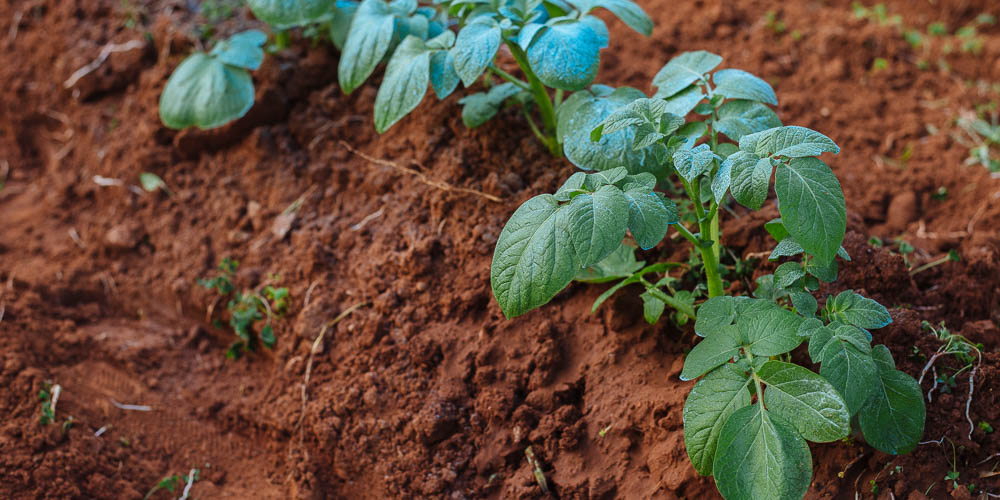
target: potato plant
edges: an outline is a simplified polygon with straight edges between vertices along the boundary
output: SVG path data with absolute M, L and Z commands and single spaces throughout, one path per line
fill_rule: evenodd
M 575 279 L 583 281 L 620 280 L 594 306 L 629 283 L 642 283 L 646 319 L 657 319 L 667 305 L 695 320 L 694 331 L 703 338 L 686 357 L 681 379 L 697 380 L 684 407 L 685 445 L 697 472 L 712 476 L 725 499 L 802 498 L 811 482 L 812 464 L 808 442 L 828 442 L 845 438 L 854 426 L 871 446 L 891 454 L 911 452 L 923 433 L 925 410 L 919 386 L 910 376 L 896 369 L 888 347 L 872 344 L 871 331 L 892 321 L 886 308 L 850 290 L 829 298 L 821 311 L 814 295 L 821 282 L 834 282 L 838 272 L 837 258 L 850 260 L 841 245 L 846 229 L 845 201 L 838 179 L 818 155 L 840 152 L 833 140 L 808 128 L 783 125 L 770 106 L 778 103 L 773 89 L 764 80 L 739 69 L 717 69 L 723 58 L 706 51 L 683 53 L 664 66 L 653 79 L 657 93 L 651 98 L 636 89 L 598 86 L 576 92 L 559 108 L 557 130 L 568 158 L 589 173 L 575 173 L 554 194 L 536 195 L 516 210 L 499 236 L 491 269 L 492 290 L 505 316 L 515 317 L 543 305 Z M 771 260 L 784 260 L 773 274 L 759 278 L 753 297 L 727 296 L 719 261 L 722 249 L 718 210 L 732 199 L 750 210 L 759 210 L 769 196 L 772 179 L 781 217 L 764 225 L 777 242 Z M 702 258 L 708 298 L 695 309 L 691 295 L 672 290 L 668 270 L 678 264 L 637 262 L 625 236 L 645 250 L 659 244 L 673 226 Z M 657 188 L 675 188 L 693 204 L 698 226 L 690 230 L 679 222 L 675 203 Z M 804 343 L 819 373 L 793 362 L 792 352 Z

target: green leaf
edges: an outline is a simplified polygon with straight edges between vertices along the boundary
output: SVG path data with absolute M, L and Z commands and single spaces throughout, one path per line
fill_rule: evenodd
M 779 202 L 779 209 L 784 225 L 790 234 L 809 254 L 813 255 L 823 264 L 831 262 L 837 254 L 843 240 L 846 229 L 846 205 L 839 181 L 827 165 L 816 158 L 795 158 L 786 165 L 779 166 L 775 175 L 775 189 Z
M 831 318 L 865 329 L 876 329 L 884 327 L 892 322 L 892 318 L 887 309 L 876 301 L 862 296 L 851 290 L 846 290 L 837 295 L 830 306 Z
M 683 90 L 691 84 L 702 79 L 706 73 L 718 66 L 722 61 L 722 57 L 705 51 L 695 51 L 682 53 L 668 62 L 654 77 L 653 84 L 657 88 L 656 97 L 669 97 Z
M 643 311 L 644 318 L 648 324 L 655 324 L 659 319 L 664 311 L 666 303 L 647 292 L 643 292 L 640 297 L 643 301 Z
M 595 191 L 601 187 L 609 185 L 616 185 L 620 182 L 625 180 L 628 176 L 628 170 L 624 167 L 616 167 L 611 169 L 587 174 L 584 181 L 584 187 L 591 191 Z
M 769 108 L 761 103 L 748 100 L 733 100 L 725 103 L 718 110 L 718 118 L 715 122 L 716 129 L 735 141 L 739 141 L 743 136 L 776 127 L 781 127 L 782 123 L 776 114 Z
M 572 20 L 567 20 L 552 24 L 548 24 L 537 33 L 526 51 L 529 65 L 542 83 L 551 88 L 574 91 L 583 89 L 592 82 L 597 73 L 599 61 L 599 51 L 604 42 L 600 34 L 587 22 Z
M 638 189 L 625 190 L 624 194 L 628 208 L 628 227 L 636 241 L 643 250 L 647 250 L 657 245 L 665 236 L 670 225 L 678 222 L 679 218 L 676 205 L 670 199 L 664 199 L 647 189 Z
M 158 175 L 148 172 L 144 172 L 140 174 L 139 179 L 140 184 L 145 191 L 152 192 L 161 189 L 165 192 L 169 192 L 166 184 Z
M 790 351 L 799 345 L 803 340 L 796 331 L 804 319 L 796 314 L 767 301 L 761 300 L 755 300 L 743 311 L 738 314 L 736 323 L 739 329 L 741 339 L 754 355 L 769 356 L 783 354 Z
M 803 127 L 793 126 L 782 126 L 744 136 L 739 141 L 741 150 L 755 154 L 760 157 L 779 156 L 793 158 L 817 156 L 825 152 L 839 153 L 840 149 L 832 140 L 820 133 Z
M 809 259 L 804 266 L 807 273 L 828 283 L 835 282 L 839 271 L 839 267 L 835 259 L 826 264 L 819 262 L 818 259 Z
M 628 218 L 628 204 L 621 190 L 614 185 L 605 185 L 596 190 L 593 194 L 582 194 L 574 197 L 568 205 L 569 231 L 581 265 L 589 266 L 602 260 L 620 246 L 625 234 Z
M 400 45 L 394 53 L 387 66 L 384 78 L 377 94 L 375 104 L 375 125 L 377 133 L 382 133 L 419 105 L 426 92 L 429 81 L 430 53 L 422 39 L 410 35 Z
M 683 410 L 684 439 L 688 455 L 697 472 L 705 477 L 712 474 L 719 436 L 725 422 L 736 410 L 750 405 L 751 396 L 747 388 L 751 379 L 727 365 L 713 370 L 698 381 L 688 395 Z
M 731 169 L 731 179 L 730 190 L 737 202 L 753 210 L 759 210 L 766 198 L 769 190 L 772 167 L 769 158 L 760 158 L 744 151 L 740 151 L 728 157 L 723 163 L 729 165 L 725 168 Z
M 472 86 L 479 77 L 493 61 L 501 42 L 501 29 L 493 19 L 483 16 L 465 26 L 459 33 L 454 46 L 450 52 L 454 62 L 454 68 L 466 87 Z
M 720 167 L 712 181 L 711 186 L 712 195 L 716 202 L 721 205 L 722 201 L 730 187 L 732 182 L 732 163 L 726 163 L 725 160 L 729 157 L 719 157 L 723 159 L 721 163 Z
M 249 70 L 255 70 L 259 68 L 264 58 L 264 53 L 262 47 L 267 41 L 267 35 L 257 30 L 247 30 L 234 35 L 227 40 L 217 43 L 210 53 L 220 61 L 228 65 Z
M 260 332 L 260 338 L 265 347 L 269 348 L 273 348 L 276 342 L 276 339 L 272 328 L 270 324 L 263 326 Z
M 337 0 L 333 19 L 330 25 L 330 39 L 338 50 L 343 51 L 353 18 L 358 8 L 359 3 L 351 0 Z
M 449 96 L 457 87 L 460 81 L 460 78 L 454 68 L 454 61 L 451 53 L 444 51 L 436 51 L 431 57 L 429 70 L 431 87 L 439 99 L 442 100 Z
M 792 238 L 788 237 L 779 241 L 779 242 L 769 256 L 769 260 L 776 260 L 782 257 L 793 256 L 803 253 L 804 249 Z
M 784 226 L 781 218 L 775 218 L 764 224 L 765 229 L 776 241 L 780 242 L 786 239 L 789 234 L 787 230 Z
M 769 411 L 792 424 L 804 439 L 815 442 L 831 442 L 847 436 L 850 430 L 850 417 L 845 403 L 838 392 L 826 379 L 803 367 L 782 361 L 770 360 L 757 371 L 759 377 L 767 386 L 764 392 L 764 403 Z
M 599 262 L 579 272 L 574 279 L 578 281 L 593 283 L 602 283 L 631 276 L 645 265 L 645 261 L 637 261 L 635 257 L 635 249 L 622 243 L 618 249 Z
M 789 424 L 779 417 L 763 409 L 759 403 L 736 410 L 727 420 L 720 433 L 717 448 L 726 452 L 716 454 L 713 471 L 717 486 L 723 497 L 728 500 L 756 500 L 761 499 L 784 500 L 801 500 L 808 489 L 812 475 L 812 461 L 808 445 Z
M 737 69 L 724 69 L 713 73 L 713 81 L 716 86 L 715 93 L 730 99 L 745 99 L 778 106 L 778 102 L 774 91 L 770 85 L 760 78 L 745 71 Z
M 684 148 L 680 149 L 673 154 L 673 162 L 678 174 L 690 182 L 699 176 L 709 172 L 714 160 L 720 159 L 711 149 L 708 144 L 701 144 L 693 148 Z
M 868 443 L 881 451 L 895 455 L 907 453 L 915 449 L 923 434 L 926 414 L 921 388 L 911 376 L 896 369 L 888 349 L 883 344 L 873 347 L 873 357 L 878 368 L 875 388 L 870 398 L 861 409 L 858 414 L 859 425 Z
M 345 93 L 349 94 L 364 82 L 387 53 L 392 42 L 396 23 L 388 5 L 382 0 L 363 0 L 354 15 L 349 33 L 342 51 L 338 67 L 338 77 L 340 86 Z
M 806 275 L 806 273 L 801 264 L 796 262 L 787 262 L 778 266 L 774 273 L 774 286 L 781 288 L 787 288 L 794 284 L 799 279 Z
M 816 298 L 811 294 L 801 289 L 797 290 L 788 290 L 790 299 L 796 311 L 797 312 L 804 317 L 811 318 L 815 316 L 818 308 L 818 304 Z
M 680 379 L 685 381 L 694 379 L 726 363 L 739 353 L 740 346 L 736 327 L 730 326 L 722 328 L 706 337 L 693 348 L 686 356 Z
M 823 349 L 821 355 L 822 361 L 820 374 L 828 380 L 844 398 L 851 415 L 856 414 L 865 403 L 875 387 L 876 379 L 876 367 L 872 358 L 870 345 L 864 334 L 851 327 L 834 329 L 833 334 Z M 813 352 L 811 339 L 809 351 Z
M 667 104 L 666 111 L 675 115 L 683 117 L 693 110 L 704 97 L 704 93 L 699 85 L 691 85 L 671 96 L 662 96 L 658 91 L 654 98 L 664 98 Z
M 224 64 L 216 58 L 203 53 L 195 53 L 184 60 L 169 78 L 159 102 L 159 112 L 162 122 L 170 128 L 181 129 L 191 126 L 207 129 L 218 127 L 244 116 L 254 103 L 254 88 L 249 72 L 244 69 Z
M 639 149 L 648 146 L 676 130 L 683 122 L 682 118 L 668 114 L 665 110 L 667 106 L 665 102 L 657 99 L 639 98 L 620 108 L 611 113 L 602 123 L 591 131 L 591 141 L 599 141 L 602 135 L 628 129 L 634 129 L 637 135 L 637 142 L 632 148 Z M 667 117 L 667 123 L 662 131 L 660 121 Z
M 505 100 L 518 94 L 521 90 L 511 82 L 493 86 L 487 93 L 477 93 L 468 95 L 459 100 L 459 104 L 463 106 L 462 115 L 463 123 L 469 128 L 475 128 L 490 120 L 499 110 Z
M 706 337 L 722 330 L 731 325 L 736 318 L 736 307 L 737 298 L 730 296 L 719 296 L 710 298 L 700 305 L 698 309 L 694 328 L 697 335 Z
M 255 17 L 279 30 L 284 30 L 317 22 L 330 14 L 333 4 L 332 0 L 246 0 Z
M 625 87 L 613 90 L 607 87 L 596 85 L 590 90 L 580 91 L 570 96 L 557 110 L 557 135 L 564 148 L 567 159 L 581 169 L 601 171 L 623 166 L 631 173 L 650 172 L 656 174 L 662 167 L 653 151 L 663 146 L 657 145 L 637 151 L 634 150 L 636 135 L 634 130 L 626 129 L 611 133 L 603 133 L 599 141 L 594 143 L 591 139 L 591 132 L 617 109 L 637 99 L 646 97 L 643 93 L 633 88 Z
M 493 292 L 506 317 L 512 318 L 544 304 L 550 300 L 570 282 L 582 266 L 577 255 L 569 228 L 568 205 L 560 206 L 554 196 L 545 194 L 532 198 L 516 210 L 502 231 L 498 239 L 491 267 L 491 280 Z
M 634 30 L 646 36 L 651 36 L 654 25 L 653 22 L 645 12 L 634 2 L 630 0 L 575 0 L 573 3 L 578 6 L 583 14 L 587 14 L 597 8 L 602 7 L 608 10 L 621 20 L 628 26 Z
M 582 190 L 587 178 L 587 174 L 583 172 L 574 172 L 554 194 L 555 198 L 560 201 L 568 201 Z

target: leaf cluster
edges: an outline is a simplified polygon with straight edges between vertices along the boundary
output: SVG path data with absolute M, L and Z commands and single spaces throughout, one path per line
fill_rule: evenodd
M 238 338 L 229 347 L 226 354 L 228 358 L 238 358 L 245 352 L 255 350 L 258 343 L 269 349 L 273 347 L 276 342 L 272 324 L 272 318 L 283 316 L 287 312 L 289 296 L 288 289 L 266 285 L 260 293 L 250 290 L 238 292 L 233 283 L 233 278 L 239 262 L 225 257 L 218 266 L 219 274 L 209 279 L 199 279 L 198 283 L 204 288 L 217 291 L 221 297 L 229 297 L 226 308 L 230 317 L 229 324 Z M 255 325 L 263 319 L 265 324 L 255 333 Z

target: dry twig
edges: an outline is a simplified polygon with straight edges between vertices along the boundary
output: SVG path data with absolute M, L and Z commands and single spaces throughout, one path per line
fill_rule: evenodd
M 64 83 L 64 88 L 71 88 L 83 77 L 100 67 L 112 53 L 129 51 L 145 47 L 145 42 L 138 40 L 131 40 L 123 44 L 107 43 L 101 50 L 97 58 L 91 62 L 75 71 Z

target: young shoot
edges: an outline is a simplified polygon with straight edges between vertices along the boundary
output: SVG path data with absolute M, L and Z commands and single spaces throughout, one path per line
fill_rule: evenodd
M 264 286 L 260 292 L 252 290 L 237 291 L 232 281 L 239 262 L 229 258 L 224 258 L 218 268 L 220 274 L 210 279 L 199 279 L 198 284 L 205 288 L 217 290 L 221 298 L 229 298 L 226 308 L 230 318 L 228 323 L 238 338 L 227 348 L 226 357 L 232 359 L 238 358 L 245 352 L 251 352 L 255 350 L 258 343 L 269 349 L 276 344 L 272 323 L 273 318 L 281 317 L 288 311 L 288 288 L 277 288 L 270 285 Z M 254 326 L 261 321 L 265 322 L 257 331 Z

